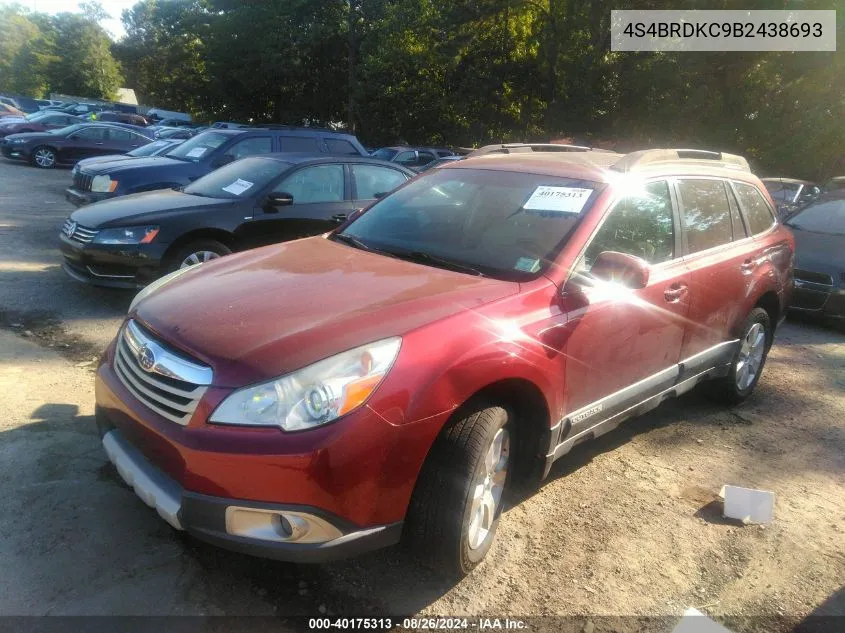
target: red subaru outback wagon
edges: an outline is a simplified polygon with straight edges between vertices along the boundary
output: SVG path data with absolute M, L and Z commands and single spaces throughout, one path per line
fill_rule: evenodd
M 793 237 L 778 223 L 767 191 L 739 156 L 694 150 L 651 150 L 624 155 L 601 152 L 493 155 L 455 162 L 409 182 L 330 234 L 267 247 L 173 272 L 140 292 L 96 374 L 97 421 L 108 456 L 137 494 L 175 528 L 233 550 L 291 561 L 325 561 L 406 540 L 442 569 L 467 574 L 489 551 L 501 513 L 503 494 L 517 477 L 538 480 L 575 445 L 700 384 L 730 403 L 740 402 L 754 390 L 792 287 Z

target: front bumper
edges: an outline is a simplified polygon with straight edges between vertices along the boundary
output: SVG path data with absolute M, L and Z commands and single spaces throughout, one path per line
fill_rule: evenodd
M 354 529 L 346 522 L 318 509 L 304 506 L 265 504 L 215 497 L 187 492 L 175 481 L 159 470 L 125 439 L 119 430 L 111 427 L 99 410 L 97 420 L 107 455 L 123 479 L 147 505 L 155 509 L 161 517 L 177 530 L 184 530 L 196 537 L 221 547 L 260 557 L 303 563 L 318 563 L 352 556 L 398 543 L 402 529 L 401 522 L 364 529 Z M 253 509 L 258 513 L 269 516 L 302 515 L 312 516 L 331 525 L 339 535 L 335 538 L 322 543 L 307 543 L 285 542 L 246 537 L 230 533 L 230 523 L 226 515 L 232 507 L 238 510 Z
M 26 146 L 22 145 L 11 144 L 4 141 L 0 147 L 0 151 L 5 158 L 9 159 L 29 161 L 30 157 L 29 149 Z
M 107 245 L 90 242 L 83 243 L 59 233 L 60 247 L 63 258 L 62 268 L 73 279 L 97 286 L 128 289 L 136 289 L 149 283 L 160 275 L 161 258 L 166 250 L 166 245 L 155 244 L 141 245 Z
M 77 207 L 79 207 L 115 197 L 115 193 L 103 192 L 82 191 L 72 187 L 65 189 L 65 199 L 69 202 Z

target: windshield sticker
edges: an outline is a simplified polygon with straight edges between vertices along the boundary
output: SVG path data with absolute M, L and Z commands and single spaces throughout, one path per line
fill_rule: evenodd
M 540 268 L 540 262 L 538 258 L 520 257 L 514 266 L 515 270 L 532 273 L 538 272 Z
M 186 156 L 190 158 L 197 158 L 202 156 L 206 152 L 208 148 L 204 147 L 197 147 L 189 151 Z
M 523 207 L 527 210 L 547 211 L 561 213 L 580 213 L 593 191 L 592 189 L 548 186 L 538 186 Z
M 229 185 L 221 189 L 224 191 L 226 191 L 235 195 L 239 195 L 246 191 L 254 185 L 254 183 L 239 178 Z

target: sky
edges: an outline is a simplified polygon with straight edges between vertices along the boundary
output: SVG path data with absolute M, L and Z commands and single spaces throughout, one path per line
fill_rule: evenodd
M 110 14 L 111 18 L 100 23 L 114 38 L 120 38 L 125 34 L 120 19 L 123 10 L 129 8 L 135 4 L 138 0 L 99 0 L 105 11 Z M 35 11 L 53 14 L 63 12 L 80 12 L 78 0 L 13 0 L 17 4 Z M 1 5 L 7 2 L 0 2 Z

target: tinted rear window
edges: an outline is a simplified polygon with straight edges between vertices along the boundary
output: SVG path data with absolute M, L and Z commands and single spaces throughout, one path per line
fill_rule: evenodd
M 746 217 L 752 236 L 761 233 L 771 228 L 774 223 L 774 218 L 769 206 L 764 199 L 756 187 L 743 183 L 735 182 L 734 185 L 738 194 L 741 205 L 745 212 Z

